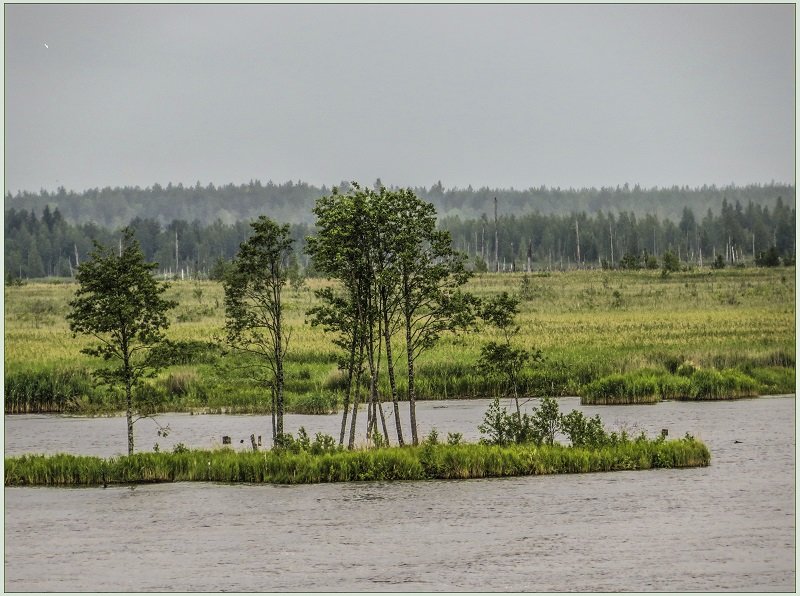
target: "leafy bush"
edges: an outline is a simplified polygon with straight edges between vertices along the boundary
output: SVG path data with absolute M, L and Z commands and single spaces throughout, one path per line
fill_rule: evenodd
M 296 440 L 291 433 L 284 433 L 276 437 L 273 446 L 273 450 L 279 452 L 285 452 L 297 454 L 304 453 L 309 453 L 313 455 L 317 455 L 335 452 L 340 450 L 332 436 L 322 433 L 316 433 L 314 440 L 312 442 L 304 427 L 300 426 Z
M 519 416 L 515 413 L 510 415 L 505 408 L 500 409 L 499 398 L 495 398 L 490 405 L 484 416 L 484 421 L 479 427 L 479 431 L 487 437 L 481 439 L 481 443 L 504 446 L 513 443 L 522 443 L 534 441 L 541 442 L 540 438 L 534 435 L 531 418 L 527 413 Z
M 760 267 L 776 267 L 781 264 L 780 257 L 777 248 L 774 246 L 770 246 L 766 252 L 762 251 L 756 256 L 755 261 L 756 265 Z
M 545 397 L 541 399 L 540 408 L 535 408 L 531 420 L 531 424 L 534 440 L 538 443 L 542 441 L 549 445 L 554 444 L 556 434 L 560 427 L 561 418 L 557 401 L 551 397 Z
M 545 443 L 550 445 L 554 443 L 555 435 L 560 426 L 560 418 L 557 400 L 550 397 L 543 397 L 540 408 L 534 408 L 532 414 L 522 413 L 510 413 L 504 408 L 500 407 L 498 398 L 494 399 L 484 416 L 484 421 L 479 427 L 480 432 L 487 437 L 480 439 L 483 444 L 506 445 L 513 443 L 522 444 L 532 442 L 538 445 Z
M 453 446 L 457 445 L 462 444 L 463 438 L 462 433 L 448 433 L 447 444 Z
M 662 260 L 662 273 L 677 272 L 681 270 L 681 266 L 679 258 L 671 250 L 667 250 L 663 255 Z
M 220 349 L 218 345 L 212 342 L 208 342 L 192 340 L 193 341 L 166 341 L 151 350 L 149 358 L 152 362 L 156 362 L 162 367 L 179 365 L 202 364 L 215 364 L 220 357 Z
M 573 410 L 568 414 L 562 415 L 560 421 L 560 427 L 563 432 L 570 440 L 574 447 L 599 447 L 610 443 L 609 437 L 605 431 L 599 415 L 596 415 L 592 418 L 585 417 L 583 413 L 577 410 Z

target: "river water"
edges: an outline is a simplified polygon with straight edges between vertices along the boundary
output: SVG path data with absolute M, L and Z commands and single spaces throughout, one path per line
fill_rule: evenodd
M 286 486 L 191 483 L 83 489 L 5 488 L 5 590 L 10 591 L 749 591 L 795 591 L 795 398 L 788 396 L 712 403 L 666 402 L 651 406 L 582 407 L 576 398 L 559 399 L 562 411 L 577 408 L 589 415 L 600 413 L 607 427 L 656 434 L 666 427 L 673 438 L 688 432 L 704 440 L 713 454 L 709 468 L 474 480 Z M 109 456 L 125 450 L 124 420 L 67 418 L 54 416 L 6 416 L 5 421 L 5 455 L 62 451 Z M 232 436 L 234 449 L 249 448 L 249 433 L 270 435 L 267 417 L 170 415 L 158 418 L 172 430 L 165 440 L 145 421 L 138 422 L 137 445 L 147 451 L 157 439 L 164 450 L 179 442 L 196 448 L 220 445 L 222 434 Z M 454 431 L 473 441 L 488 400 L 419 403 L 418 417 L 423 435 L 436 426 L 441 438 Z M 338 434 L 338 416 L 287 416 L 287 428 Z

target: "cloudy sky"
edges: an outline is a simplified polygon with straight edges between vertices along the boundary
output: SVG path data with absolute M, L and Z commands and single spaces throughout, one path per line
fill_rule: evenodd
M 302 5 L 5 5 L 5 9 L 5 185 L 7 191 L 153 184 L 300 180 L 319 185 L 347 180 L 428 186 L 440 179 L 446 187 L 596 186 L 639 183 L 646 186 L 795 182 L 795 5 Z

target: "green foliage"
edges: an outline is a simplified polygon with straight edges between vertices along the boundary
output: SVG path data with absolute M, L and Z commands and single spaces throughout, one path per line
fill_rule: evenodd
M 757 395 L 758 383 L 752 378 L 740 371 L 730 369 L 719 371 L 711 369 L 702 369 L 697 371 L 691 376 L 692 388 L 692 397 L 699 399 L 729 399 L 739 397 L 748 397 Z
M 610 443 L 610 439 L 605 430 L 598 414 L 589 419 L 581 412 L 577 410 L 573 410 L 568 414 L 562 415 L 560 421 L 560 428 L 565 435 L 569 438 L 573 447 L 600 447 Z
M 162 297 L 168 286 L 157 282 L 152 274 L 157 265 L 146 262 L 131 229 L 124 229 L 118 253 L 97 243 L 90 259 L 81 264 L 76 275 L 79 285 L 74 299 L 69 303 L 71 310 L 67 317 L 72 333 L 92 336 L 99 342 L 81 350 L 85 354 L 104 359 L 110 365 L 93 371 L 96 377 L 111 386 L 123 386 L 126 396 L 126 414 L 128 422 L 128 453 L 133 453 L 133 389 L 142 383 L 143 379 L 154 374 L 160 364 L 147 358 L 149 352 L 165 340 L 164 330 L 169 326 L 167 312 L 178 304 Z
M 637 270 L 641 268 L 641 261 L 639 255 L 630 253 L 626 253 L 620 261 L 620 268 L 624 270 Z
M 721 270 L 725 268 L 725 263 L 724 258 L 722 254 L 717 254 L 714 260 L 711 265 L 712 269 Z
M 512 335 L 519 331 L 519 326 L 515 325 L 515 319 L 519 312 L 519 307 L 520 299 L 504 291 L 497 295 L 483 302 L 480 311 L 480 317 L 487 323 L 496 327 L 508 335 Z
M 213 342 L 193 340 L 184 340 L 180 341 L 166 340 L 151 349 L 149 356 L 150 361 L 160 367 L 197 364 L 215 364 L 221 356 L 220 346 Z
M 535 407 L 532 414 L 518 412 L 510 413 L 499 405 L 499 399 L 495 397 L 484 416 L 484 421 L 479 427 L 480 434 L 485 435 L 480 441 L 485 444 L 498 445 L 520 444 L 532 442 L 538 445 L 545 443 L 549 445 L 553 445 L 555 434 L 558 430 L 559 416 L 557 402 L 551 398 L 543 398 L 540 409 Z
M 675 253 L 668 249 L 663 255 L 662 260 L 662 274 L 677 272 L 681 270 L 681 266 L 680 261 Z
M 795 385 L 795 282 L 792 270 L 752 267 L 742 270 L 680 272 L 663 281 L 649 272 L 584 271 L 530 275 L 533 284 L 548 300 L 522 304 L 516 320 L 521 328 L 511 345 L 516 348 L 538 346 L 548 358 L 520 371 L 518 393 L 527 397 L 584 395 L 583 386 L 610 374 L 648 369 L 665 398 L 686 390 L 657 371 L 674 373 L 686 362 L 696 368 L 740 370 L 756 381 L 758 394 L 793 393 Z M 6 382 L 35 373 L 25 384 L 38 385 L 42 403 L 61 412 L 44 387 L 51 375 L 55 387 L 66 382 L 58 372 L 82 369 L 86 374 L 87 392 L 76 391 L 75 414 L 116 413 L 125 407 L 119 394 L 92 382 L 89 372 L 104 362 L 78 353 L 92 342 L 91 335 L 63 341 L 70 336 L 67 321 L 59 315 L 37 329 L 26 313 L 34 300 L 50 301 L 57 313 L 66 313 L 76 285 L 35 282 L 19 287 L 6 287 Z M 165 398 L 158 411 L 192 411 L 269 414 L 271 407 L 270 388 L 253 384 L 242 369 L 254 360 L 222 349 L 211 341 L 224 325 L 224 311 L 220 307 L 211 318 L 171 325 L 167 333 L 176 349 L 163 345 L 151 352 L 153 359 L 161 352 L 167 369 L 150 382 Z M 323 330 L 304 325 L 306 309 L 319 303 L 312 293 L 284 293 L 287 324 L 294 330 L 286 365 L 286 411 L 293 411 L 295 398 L 320 394 L 338 397 L 340 413 L 348 374 L 337 370 L 338 354 Z M 480 374 L 475 365 L 485 341 L 503 341 L 486 326 L 484 334 L 447 335 L 418 361 L 416 382 L 419 398 L 432 399 L 508 396 L 504 377 Z M 522 273 L 489 275 L 469 281 L 468 291 L 484 300 L 505 291 L 517 291 Z M 169 401 L 162 384 L 170 372 L 193 371 L 199 380 L 193 392 Z M 194 281 L 174 282 L 164 296 L 185 305 L 193 303 Z M 223 302 L 223 286 L 213 282 L 202 282 L 205 306 Z M 577 296 L 593 287 L 597 307 L 590 314 L 579 309 Z M 337 283 L 315 279 L 307 281 L 311 290 L 329 288 L 341 292 Z M 740 305 L 734 310 L 720 304 L 719 295 L 735 294 Z M 406 373 L 396 370 L 400 400 L 406 397 Z M 390 396 L 390 386 L 383 377 L 378 387 L 381 395 Z M 614 290 L 624 299 L 624 308 L 613 308 Z M 404 352 L 403 336 L 398 332 L 396 356 Z
M 488 272 L 488 266 L 485 260 L 479 256 L 475 256 L 473 262 L 472 267 L 472 271 L 477 274 L 482 274 Z
M 530 278 L 526 272 L 523 276 L 520 282 L 520 288 L 519 295 L 522 300 L 529 301 L 533 299 L 534 295 L 532 284 Z
M 555 436 L 560 427 L 561 419 L 559 411 L 558 402 L 551 397 L 545 397 L 541 399 L 540 408 L 535 408 L 531 417 L 531 426 L 533 430 L 533 436 L 541 439 L 546 444 L 553 445 L 555 441 Z
M 436 428 L 432 428 L 430 432 L 426 438 L 425 437 L 424 443 L 428 445 L 439 445 L 439 437 L 438 432 Z
M 225 342 L 237 353 L 255 356 L 253 364 L 247 371 L 251 379 L 258 383 L 266 384 L 275 390 L 275 422 L 274 435 L 283 435 L 284 399 L 284 363 L 289 337 L 289 330 L 284 321 L 282 298 L 282 290 L 287 281 L 289 259 L 292 253 L 292 242 L 288 225 L 281 226 L 265 216 L 261 216 L 251 224 L 253 232 L 249 239 L 241 244 L 231 272 L 223 283 L 225 298 Z
M 758 254 L 755 259 L 756 265 L 760 267 L 776 267 L 781 265 L 780 255 L 775 245 L 768 247 L 767 251 L 763 251 Z
M 4 398 L 5 414 L 50 413 L 70 413 L 90 409 L 92 405 L 100 405 L 102 398 L 92 379 L 89 371 L 83 368 L 68 368 L 54 370 L 42 369 L 26 370 L 6 372 L 4 380 Z
M 292 397 L 289 401 L 289 407 L 292 412 L 300 414 L 319 414 L 321 415 L 335 413 L 337 409 L 337 399 L 335 395 L 330 393 L 314 392 Z
M 583 389 L 580 403 L 608 405 L 636 403 L 652 403 L 660 400 L 657 381 L 652 375 L 638 373 L 634 375 L 626 375 L 615 373 L 595 380 L 587 384 Z
M 447 436 L 447 444 L 453 446 L 458 445 L 463 443 L 463 437 L 462 433 L 457 433 L 449 432 Z
M 302 425 L 298 430 L 298 434 L 296 439 L 289 433 L 284 433 L 277 436 L 274 442 L 273 452 L 278 453 L 295 453 L 293 454 L 308 453 L 314 455 L 318 455 L 326 453 L 333 453 L 341 450 L 336 444 L 335 439 L 329 435 L 322 433 L 316 433 L 313 442 L 305 429 Z

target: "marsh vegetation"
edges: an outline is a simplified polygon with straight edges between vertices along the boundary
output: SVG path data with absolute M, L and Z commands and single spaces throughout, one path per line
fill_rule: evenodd
M 520 373 L 519 390 L 522 395 L 581 395 L 591 400 L 598 381 L 617 388 L 613 375 L 621 375 L 620 386 L 643 376 L 654 399 L 692 397 L 692 378 L 698 397 L 734 397 L 715 374 L 735 376 L 749 395 L 793 392 L 795 381 L 795 268 L 722 270 L 704 269 L 674 273 L 664 280 L 658 271 L 591 271 L 539 272 L 528 275 L 529 299 L 520 301 L 518 344 L 542 350 L 544 360 Z M 6 286 L 5 408 L 7 413 L 39 412 L 112 413 L 124 409 L 119 396 L 94 385 L 89 373 L 97 364 L 80 352 L 89 340 L 72 337 L 65 319 L 76 285 L 65 280 Z M 167 334 L 173 345 L 163 348 L 168 365 L 141 390 L 160 394 L 159 411 L 201 411 L 239 413 L 269 413 L 272 396 L 238 371 L 231 356 L 225 355 L 215 340 L 225 327 L 222 284 L 210 281 L 173 282 L 165 296 L 180 303 L 170 314 L 171 324 Z M 286 358 L 286 410 L 298 413 L 331 412 L 339 407 L 347 376 L 337 369 L 338 354 L 324 330 L 306 324 L 306 311 L 320 304 L 313 291 L 334 286 L 334 282 L 308 278 L 300 289 L 284 292 L 286 323 L 293 328 L 292 347 Z M 491 397 L 505 393 L 501 379 L 482 376 L 475 367 L 486 339 L 502 340 L 490 327 L 480 334 L 447 335 L 418 361 L 416 383 L 417 399 Z M 525 274 L 477 274 L 464 288 L 482 299 L 521 289 Z M 39 323 L 31 310 L 38 301 L 48 303 L 48 312 Z M 402 366 L 396 372 L 401 400 L 407 383 Z M 380 385 L 380 395 L 392 395 L 387 382 Z M 195 297 L 198 289 L 202 290 L 202 302 Z M 643 393 L 634 382 L 632 392 Z

